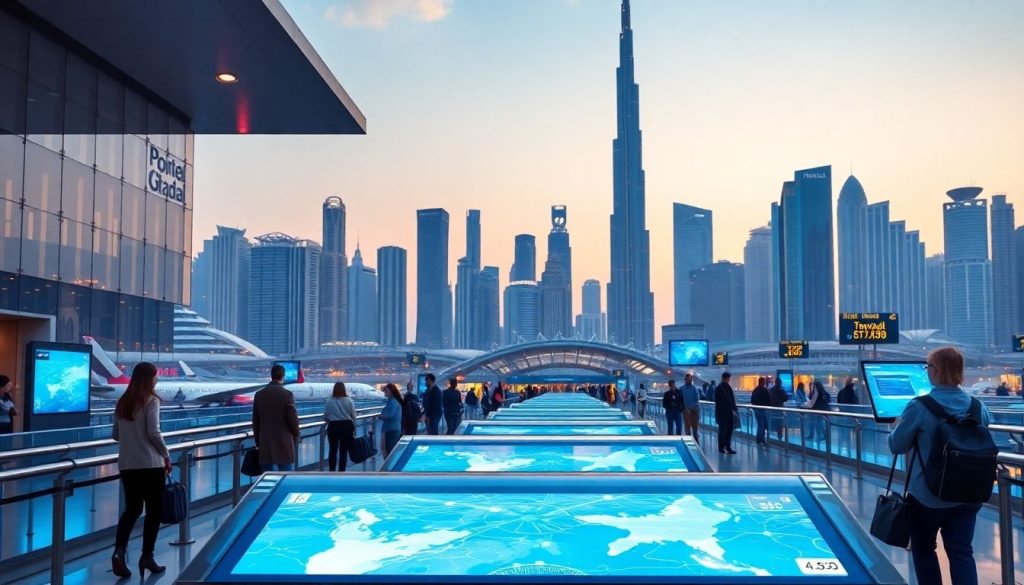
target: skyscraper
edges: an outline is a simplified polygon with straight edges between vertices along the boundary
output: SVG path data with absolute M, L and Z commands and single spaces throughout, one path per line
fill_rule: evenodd
M 893 262 L 890 251 L 890 240 L 891 236 L 889 202 L 885 201 L 866 206 L 864 244 L 868 278 L 865 289 L 867 312 L 888 312 L 897 310 L 897 304 L 892 291 L 894 284 L 889 279 Z
M 391 347 L 401 346 L 407 343 L 406 323 L 407 317 L 407 254 L 405 249 L 394 246 L 387 246 L 378 249 L 377 254 L 378 278 L 377 294 L 378 324 L 378 340 L 381 345 Z
M 460 259 L 457 266 L 456 283 L 455 316 L 455 348 L 474 348 L 474 334 L 476 330 L 475 317 L 477 313 L 476 304 L 477 295 L 476 284 L 481 262 L 481 227 L 479 210 L 468 210 L 466 220 L 466 256 Z
M 988 250 L 988 234 L 986 200 L 977 198 L 983 189 L 978 187 L 962 187 L 946 192 L 952 201 L 943 204 L 944 213 L 946 332 L 956 341 L 977 347 L 990 347 L 993 342 L 992 281 Z
M 210 304 L 209 305 L 211 270 L 208 255 L 201 249 L 192 262 L 191 273 L 190 293 L 191 297 L 191 309 L 197 313 L 205 317 L 209 314 Z M 204 240 L 203 249 L 210 245 L 211 240 Z
M 775 290 L 773 284 L 772 230 L 770 226 L 753 229 L 744 248 L 744 288 L 746 325 L 745 330 L 746 341 L 757 342 L 777 342 L 775 322 L 776 311 L 775 306 Z
M 273 355 L 280 356 L 302 352 L 316 352 L 319 348 L 319 287 L 321 244 L 308 240 L 302 240 L 280 233 L 258 236 L 251 252 L 250 279 L 250 341 Z
M 795 171 L 794 181 L 784 183 L 778 215 L 779 246 L 778 257 L 784 260 L 779 264 L 780 299 L 780 333 L 783 338 L 814 340 L 834 340 L 836 323 L 835 308 L 835 286 L 833 248 L 831 166 Z
M 712 342 L 732 342 L 745 341 L 745 312 L 744 265 L 723 261 L 702 267 L 691 272 L 691 314 L 698 317 L 704 326 L 707 339 Z
M 601 283 L 595 279 L 590 279 L 583 282 L 582 293 L 582 313 L 576 316 L 576 331 L 580 338 L 587 340 L 606 341 L 606 317 L 601 308 Z
M 1006 202 L 1006 194 L 992 196 L 991 215 L 992 288 L 993 294 L 993 321 L 995 349 L 1004 351 L 1010 349 L 1012 336 L 1018 333 L 1019 317 L 1019 298 L 1021 292 L 1018 287 L 1017 260 L 1014 205 Z
M 349 324 L 348 339 L 355 341 L 374 342 L 378 341 L 377 332 L 378 327 L 377 280 L 377 273 L 375 269 L 364 264 L 360 249 L 357 245 L 352 264 L 348 267 L 349 301 L 348 313 L 349 317 Z
M 1015 241 L 1017 261 L 1018 291 L 1018 321 L 1016 334 L 1024 334 L 1024 226 L 1016 227 L 1015 236 Z
M 713 214 L 711 210 L 701 208 L 680 203 L 673 203 L 673 242 L 675 323 L 688 323 L 692 321 L 690 307 L 690 273 L 713 262 Z
M 513 345 L 520 342 L 535 341 L 539 332 L 539 288 L 536 282 L 530 281 L 511 282 L 504 290 L 504 317 L 505 345 Z
M 323 253 L 321 258 L 319 331 L 321 343 L 348 339 L 348 263 L 346 251 L 346 207 L 341 197 L 331 196 L 326 198 L 322 206 Z
M 946 328 L 945 307 L 945 266 L 943 254 L 937 254 L 926 258 L 926 307 L 924 328 L 929 329 L 934 329 L 945 332 Z
M 541 303 L 541 331 L 545 337 L 552 338 L 559 336 L 570 337 L 572 333 L 572 303 L 571 250 L 567 228 L 567 211 L 565 206 L 552 206 L 551 213 L 552 228 L 548 238 L 548 256 L 540 285 Z
M 208 267 L 205 312 L 197 311 L 209 320 L 215 328 L 228 332 L 243 338 L 248 338 L 251 244 L 245 236 L 245 230 L 226 227 L 217 225 L 217 235 L 204 242 L 203 263 Z
M 869 275 L 867 259 L 866 242 L 867 200 L 864 190 L 859 181 L 851 174 L 842 186 L 837 205 L 837 225 L 839 268 L 839 302 L 840 312 L 869 312 L 879 309 L 870 307 L 867 301 L 867 291 Z
M 903 273 L 895 276 L 901 288 L 901 319 L 902 327 L 909 329 L 921 329 L 926 328 L 928 304 L 927 287 L 928 277 L 926 259 L 926 248 L 924 242 L 920 242 L 920 231 L 915 230 L 906 232 L 904 243 L 905 260 Z
M 654 303 L 650 285 L 650 266 L 649 233 L 646 228 L 645 181 L 642 163 L 642 137 L 639 125 L 639 89 L 634 80 L 634 62 L 629 0 L 623 0 L 621 7 L 621 30 L 619 44 L 620 65 L 617 69 L 617 136 L 613 142 L 613 212 L 611 216 L 611 277 L 608 286 L 608 309 L 609 337 L 616 343 L 645 350 L 653 346 L 654 336 L 653 309 Z
M 473 346 L 478 349 L 489 350 L 501 342 L 500 335 L 500 317 L 499 300 L 500 296 L 499 283 L 499 268 L 492 266 L 486 266 L 481 270 L 477 279 L 477 288 L 475 307 L 476 315 L 474 320 L 475 328 Z
M 448 254 L 449 214 L 443 208 L 417 210 L 417 321 L 416 344 L 427 348 L 444 349 L 449 348 L 451 332 L 451 292 L 448 271 Z
M 536 241 L 535 236 L 528 234 L 520 234 L 515 237 L 514 263 L 510 271 L 509 282 L 526 281 L 536 281 Z

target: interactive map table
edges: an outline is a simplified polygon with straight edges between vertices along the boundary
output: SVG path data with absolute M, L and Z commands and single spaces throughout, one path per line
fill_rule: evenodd
M 634 436 L 659 434 L 654 421 L 572 421 L 562 422 L 522 420 L 500 421 L 486 420 L 488 421 L 464 421 L 457 431 L 457 435 L 546 436 L 557 435 Z
M 820 475 L 671 474 L 335 474 L 269 474 L 260 479 L 179 577 L 178 585 L 252 583 L 559 583 L 899 584 L 904 582 Z
M 604 420 L 623 421 L 632 419 L 632 414 L 614 409 L 580 409 L 558 408 L 547 409 L 535 408 L 523 408 L 519 409 L 501 409 L 488 415 L 488 420 L 512 420 L 521 419 L 544 420 Z
M 646 437 L 595 437 L 591 436 L 527 437 L 472 437 L 414 436 L 401 439 L 384 464 L 382 471 L 425 472 L 618 472 L 636 473 L 667 472 L 705 472 L 711 469 L 698 445 L 689 437 L 650 436 Z

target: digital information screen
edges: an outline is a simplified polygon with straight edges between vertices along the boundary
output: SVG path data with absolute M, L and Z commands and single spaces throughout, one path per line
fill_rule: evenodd
M 1014 335 L 1013 338 L 1013 351 L 1019 353 L 1024 352 L 1024 335 Z
M 569 583 L 894 584 L 905 583 L 820 475 L 698 474 L 665 475 L 459 474 L 310 474 L 266 475 L 258 482 L 179 577 L 178 585 L 249 583 L 527 583 L 562 581 Z
M 901 416 L 909 402 L 916 397 L 929 393 L 933 388 L 929 379 L 926 361 L 886 362 L 864 361 L 862 367 L 865 382 L 876 421 L 883 422 L 890 422 Z
M 899 317 L 897 313 L 841 313 L 839 319 L 839 341 L 840 345 L 898 344 L 900 335 L 899 322 Z
M 425 393 L 428 389 L 426 379 L 426 374 L 419 374 L 417 377 L 417 393 L 421 395 Z
M 805 359 L 809 358 L 809 343 L 806 341 L 783 341 L 779 343 L 779 357 L 783 359 Z
M 777 370 L 776 375 L 776 379 L 788 396 L 792 396 L 794 392 L 794 374 L 792 370 Z
M 574 472 L 578 473 L 595 472 L 651 473 L 656 472 L 703 472 L 711 470 L 699 448 L 690 437 L 559 437 L 544 438 L 536 437 L 437 437 L 415 436 L 402 439 L 384 464 L 383 471 L 420 472 Z
M 628 379 L 624 378 L 620 378 L 616 380 L 616 387 L 618 392 L 623 392 L 627 390 L 628 386 Z
M 584 409 L 594 411 L 610 411 L 614 410 L 606 403 L 598 400 L 582 401 L 568 401 L 546 400 L 542 401 L 538 398 L 534 398 L 523 402 L 511 405 L 507 408 L 518 410 L 531 410 L 535 409 L 548 410 L 557 408 L 578 409 Z
M 712 357 L 712 364 L 715 366 L 727 366 L 729 363 L 729 357 L 728 352 L 715 352 Z
M 551 436 L 564 435 L 587 436 L 624 436 L 657 435 L 659 432 L 653 421 L 636 421 L 614 422 L 590 421 L 555 422 L 533 421 L 509 422 L 487 421 L 467 421 L 462 423 L 457 432 L 460 435 L 528 436 Z
M 273 365 L 280 365 L 285 368 L 284 384 L 289 384 L 298 382 L 301 368 L 301 362 L 297 361 L 275 361 Z
M 488 415 L 487 420 L 497 420 L 501 421 L 510 420 L 592 420 L 623 421 L 632 419 L 631 414 L 615 409 L 609 409 L 605 411 L 593 409 L 576 409 L 562 408 L 538 409 L 501 409 Z
M 407 353 L 407 364 L 413 366 L 421 366 L 425 363 L 426 359 L 425 354 L 421 353 Z
M 33 414 L 38 415 L 74 413 L 88 413 L 90 406 L 91 354 L 90 346 L 82 346 L 83 349 L 63 349 L 43 345 L 30 348 L 33 373 L 31 383 Z
M 672 367 L 708 366 L 709 354 L 709 345 L 707 340 L 673 340 L 669 342 L 669 362 Z

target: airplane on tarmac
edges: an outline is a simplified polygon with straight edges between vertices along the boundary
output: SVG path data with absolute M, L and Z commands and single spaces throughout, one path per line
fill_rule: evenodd
M 242 405 L 251 404 L 255 393 L 264 387 L 265 383 L 254 383 L 250 381 L 215 381 L 191 379 L 161 378 L 157 381 L 156 394 L 164 404 L 198 403 L 208 405 Z M 130 379 L 115 363 L 92 337 L 84 336 L 83 340 L 91 346 L 94 359 L 94 379 L 100 383 L 91 387 L 92 397 L 113 400 L 117 400 L 124 394 Z M 324 400 L 332 395 L 334 383 L 318 383 L 306 382 L 300 369 L 297 381 L 285 384 L 297 401 Z M 372 401 L 383 403 L 386 399 L 383 393 L 370 385 L 358 383 L 346 383 L 347 394 L 354 400 Z M 182 369 L 187 376 L 194 377 L 194 373 L 181 361 Z

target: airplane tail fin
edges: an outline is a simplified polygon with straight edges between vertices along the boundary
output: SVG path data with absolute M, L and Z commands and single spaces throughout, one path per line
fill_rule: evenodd
M 299 368 L 296 382 L 299 383 L 303 383 L 305 382 L 304 373 L 303 369 Z
M 93 337 L 89 336 L 83 336 L 83 340 L 92 347 L 92 353 L 95 372 L 102 380 L 109 384 L 127 384 L 130 380 L 103 349 Z
M 184 361 L 180 360 L 178 361 L 180 368 L 185 377 L 192 378 L 196 377 L 195 373 Z

